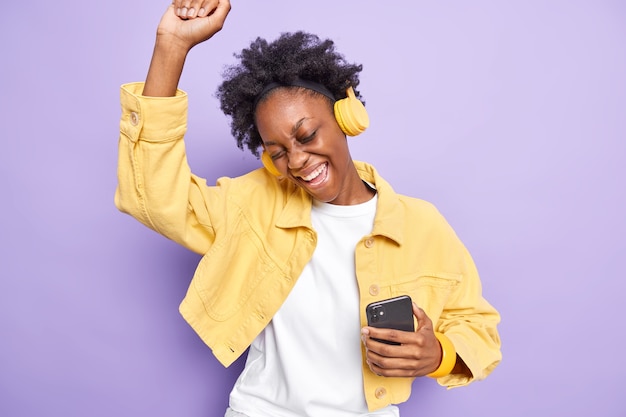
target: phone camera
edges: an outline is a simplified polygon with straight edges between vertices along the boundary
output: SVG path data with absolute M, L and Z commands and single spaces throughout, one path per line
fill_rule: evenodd
M 374 323 L 384 320 L 385 312 L 384 308 L 381 306 L 376 306 L 372 311 L 371 322 Z

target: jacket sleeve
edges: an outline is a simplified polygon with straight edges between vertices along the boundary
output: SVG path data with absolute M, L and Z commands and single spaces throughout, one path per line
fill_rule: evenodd
M 179 90 L 175 97 L 142 97 L 143 83 L 133 83 L 121 86 L 121 102 L 122 112 L 120 124 L 118 167 L 118 183 L 115 194 L 115 204 L 118 209 L 132 216 L 148 227 L 191 250 L 201 254 L 205 254 L 214 238 L 214 229 L 207 206 L 210 190 L 203 179 L 192 174 L 187 161 L 183 137 L 186 131 L 187 113 L 187 94 Z M 215 193 L 210 198 L 219 198 L 219 194 Z
M 458 239 L 458 249 L 463 267 L 463 275 L 458 286 L 453 290 L 436 326 L 436 330 L 445 334 L 452 342 L 457 352 L 472 373 L 471 377 L 463 375 L 456 375 L 452 374 L 438 379 L 439 383 L 449 388 L 465 385 L 475 380 L 481 380 L 491 373 L 501 360 L 501 343 L 497 328 L 500 318 L 498 311 L 483 297 L 480 279 L 472 257 L 463 244 Z

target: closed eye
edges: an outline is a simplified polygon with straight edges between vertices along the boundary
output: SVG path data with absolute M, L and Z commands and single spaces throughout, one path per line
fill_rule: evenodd
M 302 144 L 304 144 L 309 142 L 313 140 L 316 136 L 317 131 L 313 131 L 311 134 L 303 138 L 297 140 Z
M 280 151 L 278 152 L 277 152 L 270 154 L 270 158 L 273 160 L 276 160 L 284 155 L 285 153 L 284 151 Z

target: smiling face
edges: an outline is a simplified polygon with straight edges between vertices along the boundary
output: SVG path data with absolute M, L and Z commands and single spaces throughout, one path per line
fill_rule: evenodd
M 258 104 L 255 115 L 256 125 L 263 141 L 265 151 L 269 154 L 280 173 L 305 190 L 318 201 L 340 205 L 350 205 L 362 203 L 369 200 L 373 195 L 358 175 L 349 152 L 346 138 L 336 121 L 331 107 L 325 97 L 297 87 L 280 87 L 268 93 L 268 97 Z

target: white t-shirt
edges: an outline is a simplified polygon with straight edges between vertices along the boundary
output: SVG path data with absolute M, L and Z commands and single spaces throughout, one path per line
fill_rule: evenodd
M 377 195 L 369 201 L 359 205 L 343 206 L 314 202 L 311 215 L 318 238 L 316 250 L 290 294 L 270 323 L 251 345 L 245 367 L 230 395 L 230 408 L 252 417 L 355 417 L 374 416 L 399 417 L 398 407 L 392 406 L 368 414 L 363 387 L 360 329 L 359 296 L 355 272 L 355 247 L 360 239 L 371 232 L 376 209 Z

